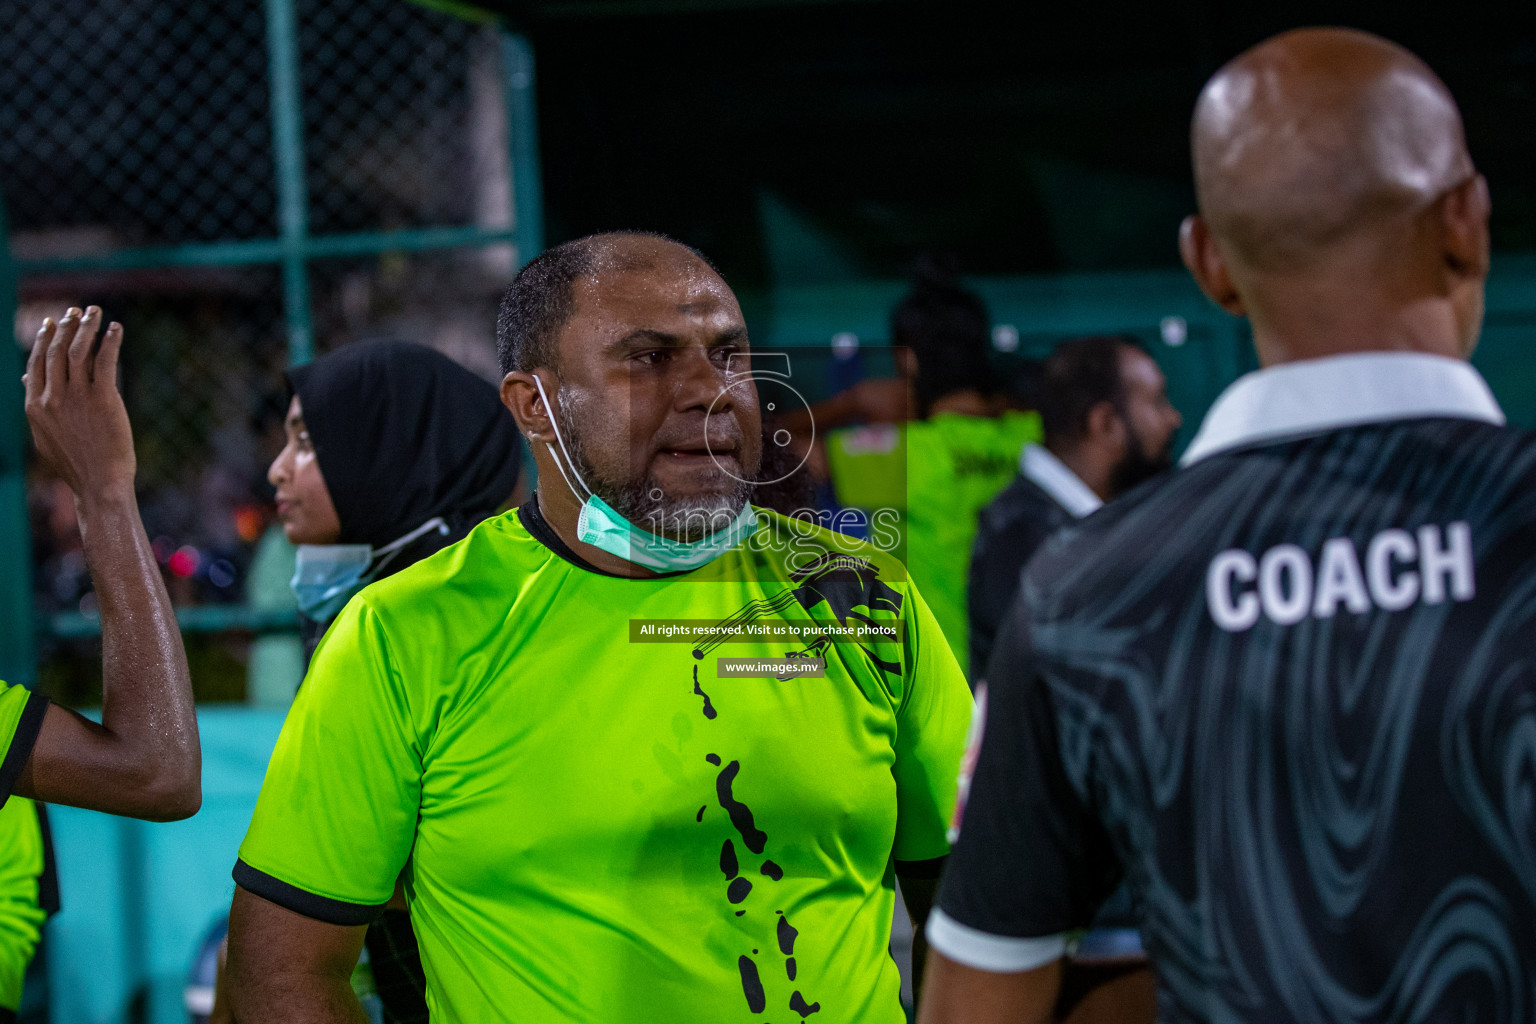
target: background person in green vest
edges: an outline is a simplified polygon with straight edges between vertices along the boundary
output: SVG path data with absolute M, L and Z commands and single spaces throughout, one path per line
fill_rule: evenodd
M 0 1022 L 14 1021 L 21 1004 L 24 979 L 41 938 L 42 927 L 48 916 L 59 908 L 58 888 L 41 805 L 21 797 L 13 796 L 0 807 Z
M 898 379 L 864 381 L 810 410 L 823 448 L 811 465 L 824 465 L 839 505 L 863 510 L 870 518 L 870 539 L 880 547 L 889 541 L 921 590 L 962 667 L 966 667 L 968 647 L 967 574 L 979 513 L 1015 476 L 1021 449 L 1042 436 L 1038 415 L 1009 408 L 1003 377 L 990 359 L 991 320 L 982 299 L 958 283 L 951 267 L 927 258 L 919 264 L 911 289 L 891 313 L 891 342 L 896 348 Z

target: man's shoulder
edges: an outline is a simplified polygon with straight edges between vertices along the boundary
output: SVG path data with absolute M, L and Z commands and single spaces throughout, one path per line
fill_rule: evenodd
M 1036 482 L 1020 473 L 981 511 L 979 523 L 981 532 L 1004 533 L 1022 527 L 1026 528 L 1037 526 L 1047 532 L 1052 532 L 1072 521 L 1072 515 Z
M 804 574 L 808 567 L 829 565 L 839 561 L 851 566 L 862 562 L 887 583 L 906 583 L 909 575 L 902 561 L 876 543 L 838 532 L 807 518 L 792 516 L 754 506 L 760 521 L 758 532 L 746 542 L 766 565 L 790 580 Z
M 1291 542 L 1325 527 L 1338 534 L 1379 522 L 1399 526 L 1451 520 L 1507 520 L 1510 501 L 1536 502 L 1536 432 L 1477 421 L 1449 419 L 1416 419 L 1364 425 L 1214 454 L 1137 487 L 1050 540 L 1029 568 L 1028 578 L 1036 593 L 1077 605 L 1098 595 L 1108 598 L 1130 578 L 1190 571 L 1202 572 L 1217 549 Z
M 477 598 L 492 590 L 499 592 L 515 592 L 526 578 L 536 573 L 547 560 L 538 557 L 538 545 L 520 521 L 515 510 L 481 521 L 462 539 L 365 588 L 363 592 L 372 610 L 387 615 L 419 608 L 422 602 L 435 603 L 458 596 Z
M 1042 435 L 1037 414 L 1009 411 L 996 416 L 977 416 L 943 412 L 926 420 L 913 421 L 906 426 L 906 449 L 912 464 L 909 471 L 919 472 L 935 459 L 945 464 L 945 472 L 1000 478 L 1016 471 L 1020 453 L 1026 444 L 1041 441 Z
M 908 435 L 909 423 L 878 423 L 836 428 L 827 434 L 831 447 L 840 454 L 849 457 L 873 456 L 878 457 L 897 454 Z

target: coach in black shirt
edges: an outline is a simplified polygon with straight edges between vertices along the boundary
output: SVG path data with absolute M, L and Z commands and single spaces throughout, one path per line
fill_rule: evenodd
M 1044 444 L 1027 444 L 1020 458 L 1020 474 L 980 515 L 969 573 L 970 666 L 973 680 L 984 674 L 1000 624 L 1018 589 L 1022 569 L 1050 536 L 1097 509 L 1108 499 L 1171 467 L 1172 443 L 1181 418 L 1167 399 L 1165 378 L 1153 359 L 1129 335 L 1075 339 L 1060 343 L 1043 363 L 1038 401 L 1044 429 Z
M 1429 69 L 1401 48 L 1356 31 L 1303 29 L 1263 43 L 1220 71 L 1201 93 L 1192 134 L 1200 216 L 1185 222 L 1180 248 L 1201 288 L 1228 311 L 1249 316 L 1263 369 L 1237 382 L 1214 406 L 1174 476 L 1125 496 L 1033 562 L 988 672 L 989 704 L 959 837 L 928 932 L 932 948 L 921 1019 L 927 1024 L 1045 1020 L 1051 1011 L 1066 933 L 1082 925 L 1123 875 L 1143 905 L 1145 941 L 1159 977 L 1159 1018 L 1169 1021 L 1530 1021 L 1536 1013 L 1536 436 L 1503 427 L 1500 409 L 1467 358 L 1479 333 L 1489 250 L 1487 185 L 1470 163 L 1455 102 Z

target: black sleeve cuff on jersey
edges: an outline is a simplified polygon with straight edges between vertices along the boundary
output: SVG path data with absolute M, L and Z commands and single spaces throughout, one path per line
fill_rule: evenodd
M 16 1024 L 18 1019 L 17 1015 L 17 1011 L 7 1008 L 0 1008 L 0 1024 Z
M 232 874 L 237 884 L 253 894 L 294 912 L 326 923 L 343 926 L 365 925 L 374 922 L 385 908 L 385 904 L 373 905 L 352 903 L 318 895 L 292 885 L 252 867 L 238 858 Z
M 63 909 L 57 875 L 57 864 L 47 812 L 47 805 L 39 801 L 34 803 L 40 830 L 44 854 L 44 864 L 43 871 L 38 880 L 39 892 L 38 900 L 40 906 L 49 918 Z
M 4 804 L 32 753 L 50 702 L 46 696 L 35 692 L 30 694 L 19 720 L 8 749 L 0 766 L 0 807 Z
M 935 880 L 941 877 L 946 858 L 942 856 L 926 860 L 914 861 L 896 860 L 894 866 L 895 874 L 900 878 L 909 878 L 915 880 Z

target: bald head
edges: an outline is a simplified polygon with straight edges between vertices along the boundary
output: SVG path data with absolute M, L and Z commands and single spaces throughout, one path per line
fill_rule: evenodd
M 556 338 L 575 311 L 578 290 L 600 299 L 600 281 L 617 275 L 662 267 L 676 269 L 681 276 L 719 279 L 718 271 L 701 252 L 658 233 L 623 231 L 590 235 L 549 249 L 537 256 L 520 270 L 503 297 L 497 323 L 498 356 L 503 373 L 555 366 L 558 361 Z
M 1420 60 L 1399 46 L 1360 31 L 1307 28 L 1279 35 L 1242 54 L 1215 75 L 1201 93 L 1193 122 L 1193 152 L 1200 213 L 1185 219 L 1180 232 L 1180 254 L 1203 291 L 1227 312 L 1248 317 L 1262 365 L 1348 352 L 1404 350 L 1467 357 L 1480 331 L 1489 254 L 1487 186 L 1471 164 L 1457 107 L 1443 84 Z
M 1193 123 L 1193 153 L 1199 206 L 1208 226 L 1237 259 L 1258 270 L 1302 270 L 1326 257 L 1337 246 L 1366 236 L 1420 210 L 1474 173 L 1458 111 L 1447 89 L 1423 62 L 1403 48 L 1367 33 L 1340 29 L 1300 29 L 1272 38 L 1236 58 L 1214 76 L 1201 93 Z

